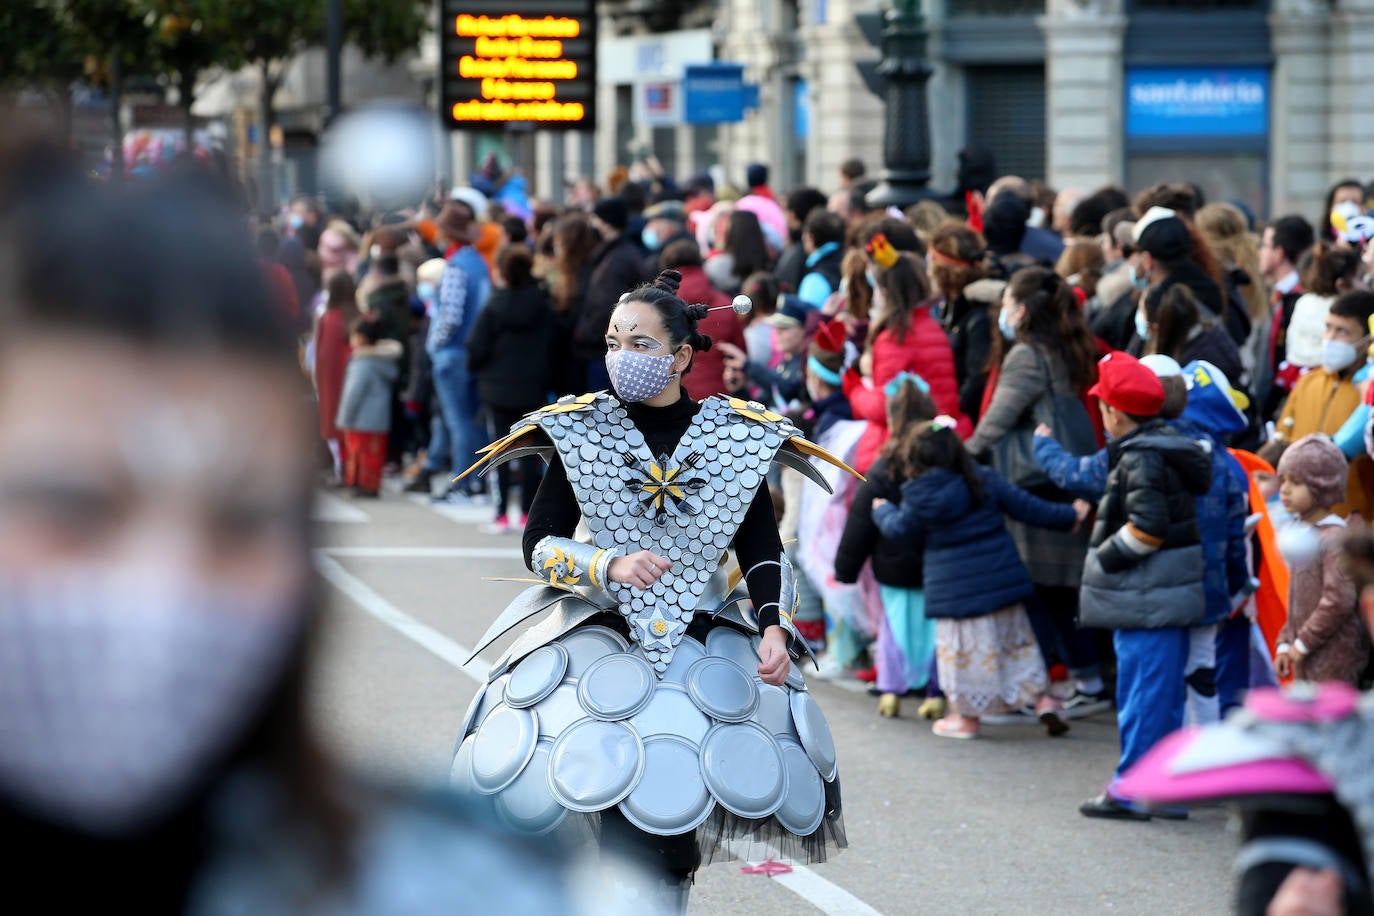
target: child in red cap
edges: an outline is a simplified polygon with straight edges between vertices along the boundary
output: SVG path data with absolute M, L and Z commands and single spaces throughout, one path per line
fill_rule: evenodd
M 1099 399 L 1108 443 L 1109 476 L 1093 529 L 1082 581 L 1080 624 L 1112 630 L 1118 661 L 1116 698 L 1122 751 L 1116 779 L 1156 743 L 1182 725 L 1189 628 L 1202 622 L 1205 612 L 1203 551 L 1196 518 L 1195 497 L 1206 494 L 1211 484 L 1211 444 L 1183 436 L 1158 416 L 1166 396 L 1160 378 L 1126 353 L 1112 352 L 1099 362 L 1099 381 L 1089 392 Z M 1113 792 L 1111 784 L 1104 793 L 1080 806 L 1080 814 L 1097 818 L 1147 820 L 1152 816 Z

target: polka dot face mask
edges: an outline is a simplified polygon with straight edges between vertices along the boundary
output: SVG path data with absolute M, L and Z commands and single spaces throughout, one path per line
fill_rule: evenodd
M 674 355 L 655 356 L 623 350 L 616 350 L 606 354 L 606 367 L 616 394 L 622 401 L 633 403 L 653 398 L 662 393 L 677 375 L 671 371 Z

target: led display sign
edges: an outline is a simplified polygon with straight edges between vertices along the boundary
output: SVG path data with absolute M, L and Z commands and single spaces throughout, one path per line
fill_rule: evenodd
M 545 129 L 594 130 L 595 124 L 596 80 L 596 20 L 594 0 L 475 0 L 444 0 L 440 4 L 441 117 L 453 129 L 498 128 L 515 122 Z

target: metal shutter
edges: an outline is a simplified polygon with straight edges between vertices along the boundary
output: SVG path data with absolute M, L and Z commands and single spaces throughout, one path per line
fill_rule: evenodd
M 1018 175 L 1028 180 L 1043 180 L 1045 173 L 1046 129 L 1045 73 L 1042 65 L 1027 66 L 969 67 L 966 72 L 968 111 L 968 143 L 983 143 L 994 152 L 998 175 Z

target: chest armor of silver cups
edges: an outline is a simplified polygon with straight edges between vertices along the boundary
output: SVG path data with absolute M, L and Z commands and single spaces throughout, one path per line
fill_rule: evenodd
M 514 429 L 534 423 L 548 435 L 560 457 L 596 549 L 621 556 L 647 549 L 672 562 L 672 568 L 646 591 L 608 581 L 596 583 L 616 599 L 632 635 L 657 673 L 665 672 L 706 587 L 736 533 L 775 455 L 786 441 L 799 433 L 789 421 L 757 404 L 720 398 L 707 399 L 671 454 L 654 455 L 618 400 L 606 393 L 565 399 L 529 416 Z M 554 560 L 554 572 L 567 572 L 566 565 Z

